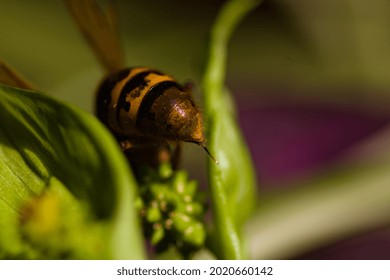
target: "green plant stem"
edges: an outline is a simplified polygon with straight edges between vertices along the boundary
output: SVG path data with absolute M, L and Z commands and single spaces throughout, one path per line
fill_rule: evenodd
M 230 38 L 234 30 L 238 24 L 248 13 L 261 4 L 262 0 L 231 0 L 233 1 L 228 1 L 219 14 L 211 31 L 210 42 L 209 59 L 206 68 L 203 81 L 203 92 L 205 96 L 205 105 L 207 112 L 218 112 L 218 106 L 214 101 L 222 98 L 225 81 L 227 57 L 227 46 Z
M 249 248 L 250 257 L 256 259 L 283 259 L 295 257 L 306 252 L 366 231 L 390 225 L 390 164 L 381 165 L 375 164 L 341 170 L 326 176 L 322 176 L 298 189 L 294 189 L 278 195 L 274 195 L 264 200 L 257 214 L 249 223 L 246 231 Z
M 245 258 L 240 235 L 241 226 L 252 212 L 255 202 L 256 181 L 250 157 L 236 121 L 229 99 L 229 93 L 225 88 L 225 77 L 227 53 L 227 44 L 236 26 L 245 15 L 260 4 L 261 0 L 231 0 L 225 5 L 218 16 L 211 31 L 209 60 L 205 72 L 202 86 L 204 95 L 206 121 L 208 126 L 208 144 L 211 151 L 218 161 L 218 165 L 213 162 L 209 163 L 209 182 L 213 207 L 214 228 L 209 243 L 218 258 L 229 259 L 238 259 Z

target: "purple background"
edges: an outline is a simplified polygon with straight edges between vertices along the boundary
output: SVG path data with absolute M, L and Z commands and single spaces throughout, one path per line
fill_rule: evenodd
M 262 102 L 246 98 L 238 101 L 239 121 L 249 146 L 256 168 L 259 183 L 263 192 L 271 191 L 314 171 L 323 168 L 340 158 L 347 148 L 380 129 L 389 123 L 389 118 L 376 116 L 372 114 L 359 112 L 350 108 L 344 109 L 329 105 L 314 102 L 310 104 L 290 104 L 279 101 L 275 102 Z M 298 259 L 390 259 L 390 229 L 385 229 L 364 234 L 307 254 L 303 256 L 297 256 Z

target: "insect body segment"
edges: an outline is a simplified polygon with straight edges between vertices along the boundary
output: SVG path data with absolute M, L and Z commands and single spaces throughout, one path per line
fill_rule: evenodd
M 124 55 L 121 46 L 114 8 L 111 3 L 107 9 L 101 9 L 100 5 L 94 0 L 65 0 L 68 7 L 82 33 L 101 64 L 108 74 L 99 87 L 96 102 L 97 116 L 113 133 L 120 143 L 122 148 L 126 150 L 131 148 L 138 149 L 142 146 L 149 146 L 149 150 L 154 150 L 154 154 L 162 154 L 166 147 L 173 143 L 179 148 L 181 142 L 190 142 L 198 144 L 209 154 L 212 159 L 216 162 L 204 145 L 204 140 L 201 115 L 193 100 L 190 88 L 182 86 L 171 77 L 153 69 L 142 67 L 126 68 L 121 70 L 124 64 Z
M 143 67 L 134 67 L 125 69 L 109 75 L 102 83 L 99 88 L 97 96 L 97 112 L 98 116 L 114 133 L 118 138 L 129 137 L 155 139 L 163 142 L 165 141 L 202 143 L 204 139 L 202 131 L 201 118 L 199 111 L 193 100 L 190 92 L 179 84 L 171 77 L 158 71 Z

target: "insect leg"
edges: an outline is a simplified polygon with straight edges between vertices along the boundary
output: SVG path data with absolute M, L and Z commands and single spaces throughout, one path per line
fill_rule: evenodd
M 173 149 L 171 157 L 171 164 L 173 169 L 176 170 L 178 169 L 180 161 L 181 156 L 182 146 L 179 142 L 174 149 Z

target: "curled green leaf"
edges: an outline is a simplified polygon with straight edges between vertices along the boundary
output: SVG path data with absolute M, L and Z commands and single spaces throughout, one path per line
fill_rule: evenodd
M 99 240 L 101 247 L 93 258 L 140 259 L 144 257 L 139 225 L 135 207 L 136 185 L 126 161 L 117 144 L 109 132 L 92 116 L 68 105 L 63 104 L 41 94 L 0 85 L 0 199 L 0 223 L 2 230 L 0 234 L 0 256 L 12 258 L 27 258 L 34 257 L 33 248 L 21 238 L 20 221 L 23 207 L 28 200 L 41 195 L 52 185 L 53 179 L 65 188 L 75 198 L 69 205 L 78 211 L 85 211 L 85 215 L 91 222 L 91 227 L 98 226 L 100 230 L 93 231 L 97 234 L 88 238 Z M 74 226 L 71 231 L 77 238 L 77 233 L 82 234 L 83 230 Z M 90 258 L 92 255 L 74 254 L 80 258 Z M 61 217 L 61 225 L 66 224 L 66 217 Z M 55 254 L 51 257 L 60 258 L 64 256 Z M 72 250 L 79 250 L 76 245 Z M 58 198 L 61 202 L 63 197 Z

